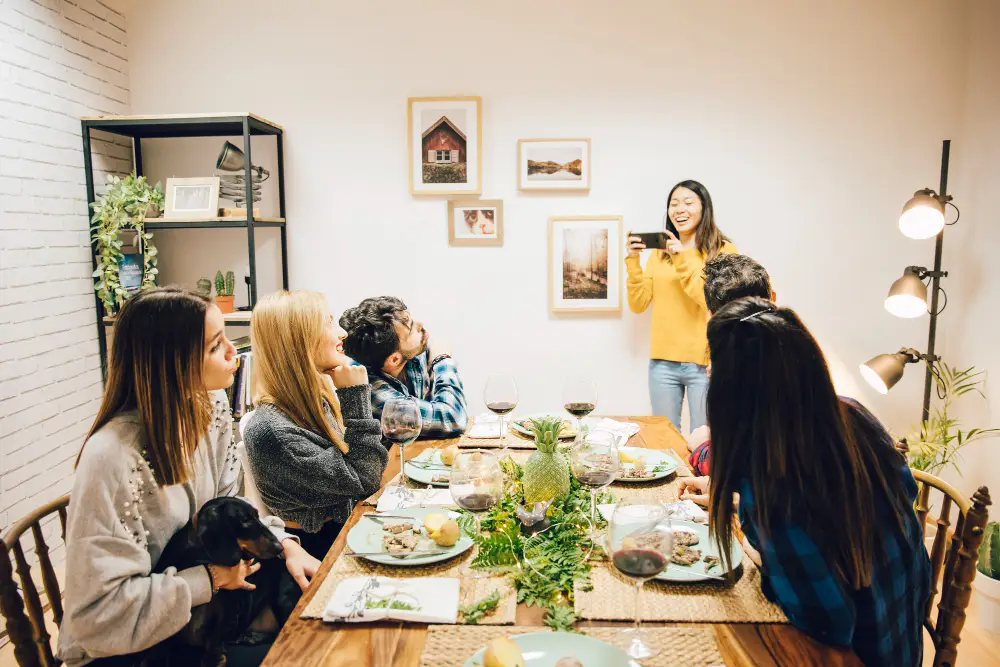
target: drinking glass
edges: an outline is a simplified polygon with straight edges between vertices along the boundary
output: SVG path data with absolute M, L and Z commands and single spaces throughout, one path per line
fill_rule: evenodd
M 457 452 L 450 472 L 449 488 L 452 498 L 459 507 L 473 514 L 475 525 L 475 534 L 479 535 L 481 530 L 479 515 L 496 505 L 502 496 L 503 488 L 503 474 L 497 456 L 484 450 L 468 450 Z M 488 573 L 467 569 L 466 575 L 472 578 L 489 577 Z
M 500 435 L 502 450 L 498 456 L 501 460 L 509 454 L 504 429 L 504 416 L 515 410 L 518 400 L 518 393 L 516 383 L 512 375 L 492 375 L 488 378 L 484 392 L 484 401 L 488 409 L 500 418 Z
M 603 533 L 597 529 L 596 495 L 599 489 L 606 487 L 613 482 L 617 475 L 620 463 L 617 445 L 617 437 L 614 433 L 604 430 L 594 430 L 581 437 L 577 444 L 571 449 L 570 456 L 571 469 L 577 480 L 590 489 L 591 499 L 591 518 L 592 528 L 590 537 L 596 544 Z
M 422 427 L 422 420 L 418 405 L 413 398 L 400 398 L 388 401 L 383 407 L 381 418 L 381 427 L 384 438 L 399 445 L 400 459 L 400 472 L 404 482 L 407 478 L 404 467 L 405 459 L 404 454 L 405 446 L 413 442 L 419 437 Z
M 617 643 L 632 659 L 641 660 L 656 656 L 660 651 L 641 629 L 641 595 L 644 583 L 661 572 L 667 567 L 673 552 L 673 534 L 668 516 L 662 504 L 652 499 L 641 499 L 617 504 L 609 523 L 607 542 L 614 567 L 622 573 L 634 579 L 636 583 L 634 621 L 633 628 L 621 632 Z
M 563 399 L 564 407 L 569 414 L 576 418 L 578 439 L 582 429 L 582 418 L 593 412 L 596 407 L 598 396 L 595 384 L 589 377 L 569 377 L 563 387 Z

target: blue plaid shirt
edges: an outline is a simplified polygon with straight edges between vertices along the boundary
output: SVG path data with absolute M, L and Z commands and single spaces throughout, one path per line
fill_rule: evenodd
M 383 407 L 390 400 L 401 398 L 415 398 L 421 413 L 422 423 L 421 439 L 458 437 L 463 434 L 468 424 L 467 407 L 463 386 L 452 358 L 441 359 L 428 371 L 429 354 L 425 351 L 408 362 L 397 379 L 378 369 L 368 368 L 369 380 L 371 387 L 373 415 L 376 419 L 380 419 Z
M 853 590 L 839 579 L 828 561 L 804 528 L 810 526 L 805 516 L 800 526 L 793 522 L 774 525 L 768 539 L 762 541 L 752 518 L 756 515 L 753 495 L 748 479 L 740 484 L 738 513 L 745 536 L 761 557 L 762 588 L 766 597 L 780 605 L 793 625 L 823 643 L 851 647 L 867 667 L 921 667 L 923 646 L 922 625 L 930 584 L 930 561 L 923 543 L 918 519 L 913 512 L 904 519 L 905 533 L 900 533 L 892 509 L 885 499 L 877 501 L 876 551 L 873 560 L 872 582 L 869 587 Z M 916 481 L 902 459 L 898 471 L 912 503 L 917 491 Z

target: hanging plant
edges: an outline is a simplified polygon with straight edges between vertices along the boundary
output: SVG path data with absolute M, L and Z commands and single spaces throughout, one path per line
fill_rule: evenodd
M 124 243 L 120 238 L 122 231 L 131 230 L 136 232 L 131 244 L 143 255 L 143 276 L 140 290 L 154 286 L 157 273 L 157 251 L 152 241 L 152 234 L 144 231 L 145 218 L 157 216 L 163 207 L 164 197 L 161 185 L 150 186 L 146 178 L 130 174 L 123 178 L 112 175 L 107 176 L 107 190 L 91 205 L 94 211 L 91 221 L 91 235 L 96 245 L 97 267 L 93 274 L 96 292 L 104 304 L 106 313 L 114 314 L 128 296 L 127 290 L 121 285 L 119 277 L 119 263 L 124 255 L 122 251 Z

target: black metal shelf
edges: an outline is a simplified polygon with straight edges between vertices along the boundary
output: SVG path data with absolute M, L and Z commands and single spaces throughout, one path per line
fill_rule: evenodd
M 166 219 L 148 219 L 145 224 L 145 229 L 211 229 L 228 228 L 245 229 L 247 233 L 248 262 L 250 277 L 250 307 L 254 306 L 258 298 L 254 230 L 258 227 L 279 228 L 283 289 L 288 289 L 287 245 L 286 230 L 283 143 L 283 127 L 250 113 L 217 113 L 215 114 L 86 117 L 81 120 L 85 174 L 88 204 L 88 216 L 95 199 L 91 147 L 91 130 L 98 130 L 132 138 L 133 162 L 137 176 L 143 174 L 141 142 L 145 138 L 161 138 L 242 136 L 245 165 L 246 201 L 251 202 L 247 216 L 240 218 Z M 279 207 L 279 217 L 256 218 L 253 214 L 251 136 L 274 135 L 277 143 L 277 172 Z M 106 374 L 107 352 L 106 327 L 113 324 L 114 319 L 105 317 L 104 304 L 95 293 L 99 348 L 103 378 Z M 250 311 L 225 315 L 226 324 L 236 326 L 247 326 L 250 321 Z M 92 236 L 92 266 L 97 270 L 96 243 Z

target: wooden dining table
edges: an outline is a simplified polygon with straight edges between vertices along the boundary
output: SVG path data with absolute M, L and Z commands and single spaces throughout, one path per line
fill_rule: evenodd
M 427 634 L 427 624 L 384 622 L 350 625 L 325 623 L 321 620 L 300 618 L 301 614 L 345 548 L 347 533 L 370 508 L 359 503 L 323 561 L 321 567 L 293 613 L 279 634 L 263 663 L 263 667 L 419 667 L 421 654 Z M 849 650 L 820 644 L 789 624 L 713 623 L 718 649 L 729 667 L 857 667 L 863 663 Z M 632 446 L 664 450 L 673 449 L 685 461 L 688 453 L 686 441 L 666 417 L 631 416 L 614 418 L 638 423 L 641 431 L 628 442 Z M 515 626 L 542 626 L 543 609 L 520 604 L 516 610 Z M 411 458 L 426 449 L 456 443 L 458 438 L 450 440 L 425 440 L 406 446 L 406 459 Z M 400 470 L 398 449 L 393 445 L 382 481 L 384 487 Z M 629 626 L 624 623 L 585 621 L 578 625 Z M 686 625 L 679 623 L 651 623 L 647 625 Z

